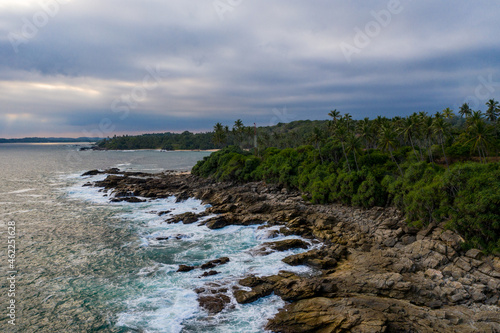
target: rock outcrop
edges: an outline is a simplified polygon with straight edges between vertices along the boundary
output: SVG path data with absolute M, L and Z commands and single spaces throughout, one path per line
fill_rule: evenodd
M 283 251 L 292 248 L 308 249 L 313 243 L 317 245 L 306 252 L 289 256 L 283 261 L 290 265 L 307 265 L 316 269 L 315 276 L 301 276 L 288 272 L 266 277 L 244 276 L 235 288 L 213 285 L 198 291 L 200 305 L 213 315 L 231 305 L 232 297 L 239 303 L 250 303 L 273 293 L 283 298 L 288 303 L 267 325 L 268 330 L 280 332 L 500 332 L 500 258 L 491 255 L 486 256 L 477 248 L 466 252 L 461 249 L 462 237 L 440 225 L 432 224 L 421 230 L 408 226 L 399 212 L 393 208 L 375 208 L 367 210 L 337 205 L 312 205 L 303 201 L 300 193 L 261 183 L 236 184 L 218 183 L 186 174 L 163 173 L 154 175 L 118 173 L 113 170 L 112 175 L 94 184 L 117 193 L 127 193 L 126 198 L 164 198 L 174 195 L 179 202 L 193 196 L 212 206 L 203 214 L 217 214 L 201 223 L 212 229 L 224 228 L 229 225 L 248 225 L 266 223 L 265 227 L 276 227 L 282 235 L 297 235 L 308 241 L 297 239 L 267 243 L 258 251 L 263 256 L 269 251 Z M 179 272 L 205 267 L 207 275 L 218 273 L 210 269 L 224 263 L 225 259 L 220 258 L 199 267 L 180 265 Z M 200 218 L 191 213 L 171 218 L 168 222 L 194 223 Z

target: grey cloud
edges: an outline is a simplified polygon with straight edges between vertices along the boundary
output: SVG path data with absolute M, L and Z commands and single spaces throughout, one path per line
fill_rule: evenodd
M 339 46 L 341 42 L 352 43 L 357 28 L 364 29 L 367 23 L 374 20 L 372 12 L 386 9 L 390 1 L 317 1 L 279 0 L 271 2 L 261 0 L 243 1 L 220 20 L 212 1 L 119 1 L 75 0 L 61 6 L 58 13 L 15 53 L 8 40 L 8 32 L 19 31 L 25 18 L 30 19 L 39 8 L 35 0 L 32 7 L 9 9 L 0 15 L 0 85 L 12 88 L 9 96 L 0 94 L 0 118 L 16 109 L 28 112 L 31 105 L 38 105 L 31 112 L 50 116 L 54 125 L 53 131 L 67 132 L 96 127 L 103 118 L 116 117 L 111 110 L 111 101 L 140 87 L 149 67 L 157 67 L 169 74 L 156 89 L 148 90 L 148 97 L 131 110 L 130 117 L 116 124 L 117 131 L 209 130 L 212 123 L 240 118 L 246 121 L 266 124 L 274 117 L 273 108 L 285 108 L 298 119 L 325 119 L 329 109 L 336 108 L 358 117 L 384 115 L 403 115 L 422 110 L 433 112 L 462 101 L 474 92 L 480 76 L 492 75 L 494 81 L 500 81 L 500 36 L 491 32 L 500 31 L 500 22 L 495 16 L 495 5 L 488 1 L 455 1 L 451 3 L 401 0 L 402 11 L 391 18 L 391 23 L 348 63 Z M 70 95 L 45 88 L 37 91 L 37 85 L 77 85 Z M 86 81 L 100 93 L 96 96 L 79 92 L 81 81 Z M 31 88 L 14 92 L 20 81 Z

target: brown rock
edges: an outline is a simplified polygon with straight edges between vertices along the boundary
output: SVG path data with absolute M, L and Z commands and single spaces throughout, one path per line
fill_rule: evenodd
M 201 275 L 200 277 L 206 277 L 216 275 L 220 273 L 214 270 L 212 270 L 207 272 L 206 272 Z
M 230 299 L 227 295 L 221 294 L 217 294 L 219 295 L 207 295 L 199 296 L 198 299 L 199 305 L 210 313 L 208 314 L 216 314 L 220 312 L 224 309 L 226 305 L 230 303 Z
M 197 267 L 185 265 L 179 265 L 179 267 L 177 271 L 178 272 L 188 272 L 196 268 Z
M 480 250 L 476 249 L 471 249 L 466 252 L 466 256 L 473 259 L 478 260 L 480 260 L 484 257 L 484 253 Z
M 309 245 L 308 243 L 302 240 L 298 239 L 290 239 L 286 240 L 281 241 L 264 243 L 262 247 L 267 248 L 277 251 L 286 251 L 292 249 L 299 248 L 306 249 L 310 246 Z
M 264 283 L 253 288 L 251 291 L 239 290 L 234 291 L 234 296 L 237 302 L 241 304 L 251 303 L 263 297 L 270 295 L 273 291 L 273 285 L 266 283 Z
M 225 264 L 231 260 L 227 257 L 221 257 L 221 258 L 213 260 L 210 261 L 200 266 L 201 269 L 210 269 L 215 267 L 221 265 Z

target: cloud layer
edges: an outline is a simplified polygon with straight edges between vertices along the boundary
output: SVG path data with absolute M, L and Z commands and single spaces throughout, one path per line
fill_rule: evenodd
M 100 134 L 155 132 L 210 129 L 218 120 L 229 125 L 239 117 L 249 125 L 254 122 L 264 125 L 297 119 L 326 119 L 328 111 L 335 108 L 352 114 L 355 118 L 403 115 L 422 110 L 433 113 L 446 107 L 456 107 L 467 100 L 473 108 L 483 108 L 487 99 L 500 97 L 500 22 L 496 16 L 498 6 L 492 1 L 465 1 L 441 2 L 401 0 L 375 1 L 345 1 L 251 0 L 168 1 L 96 0 L 27 0 L 0 2 L 0 137 L 80 135 L 84 132 Z

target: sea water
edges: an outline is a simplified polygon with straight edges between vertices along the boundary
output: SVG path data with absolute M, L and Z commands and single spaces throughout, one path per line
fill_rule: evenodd
M 9 324 L 6 310 L 0 317 L 1 331 L 26 332 L 263 332 L 266 323 L 285 303 L 273 294 L 250 304 L 239 305 L 231 295 L 232 286 L 238 286 L 238 280 L 251 274 L 258 276 L 272 275 L 284 270 L 307 274 L 313 273 L 303 266 L 292 267 L 281 262 L 284 257 L 304 250 L 276 252 L 263 256 L 256 251 L 262 243 L 297 237 L 293 236 L 268 239 L 269 231 L 255 226 L 230 226 L 217 230 L 212 230 L 198 224 L 168 224 L 164 221 L 174 215 L 188 212 L 201 213 L 208 207 L 200 201 L 192 198 L 177 204 L 174 197 L 147 201 L 142 203 L 110 202 L 108 196 L 98 188 L 82 186 L 87 182 L 102 179 L 106 176 L 81 177 L 83 172 L 91 169 L 117 167 L 129 171 L 159 172 L 163 170 L 188 170 L 208 152 L 114 151 L 95 151 L 78 152 L 78 145 L 49 145 L 5 144 L 0 146 L 0 231 L 2 238 L 0 257 L 2 278 L 0 294 L 0 309 L 6 309 L 11 299 L 16 301 L 16 327 Z M 195 289 L 216 283 L 227 289 L 232 303 L 219 314 L 211 315 L 199 306 Z M 15 297 L 8 297 L 7 270 L 7 225 L 14 222 L 16 226 L 16 266 L 17 276 Z M 218 275 L 202 277 L 203 270 L 197 269 L 188 272 L 177 272 L 179 265 L 198 265 L 221 257 L 229 257 L 229 263 L 214 268 Z M 159 211 L 170 211 L 167 215 L 157 216 Z

